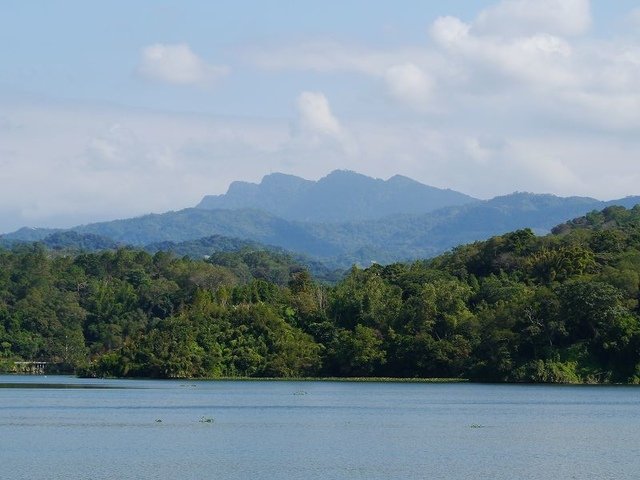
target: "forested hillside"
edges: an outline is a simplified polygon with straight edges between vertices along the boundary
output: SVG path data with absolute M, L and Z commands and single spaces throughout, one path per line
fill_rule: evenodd
M 221 253 L 204 262 L 128 249 L 72 256 L 54 255 L 40 246 L 18 247 L 0 252 L 0 357 L 7 370 L 18 359 L 52 361 L 86 375 L 177 377 L 255 376 L 259 377 L 330 376 L 454 377 L 478 380 L 530 382 L 640 382 L 640 208 L 610 207 L 555 227 L 553 234 L 539 238 L 528 228 L 459 247 L 431 260 L 352 269 L 343 281 L 332 287 L 316 283 L 304 268 L 275 258 L 267 252 Z
M 167 246 L 173 250 L 195 255 L 206 250 L 208 243 L 214 251 L 219 244 L 225 250 L 225 244 L 266 245 L 278 247 L 322 263 L 331 269 L 347 269 L 353 264 L 368 266 L 373 262 L 387 263 L 432 257 L 460 244 L 480 240 L 517 229 L 528 228 L 539 234 L 549 232 L 557 223 L 612 205 L 620 205 L 629 208 L 640 202 L 640 198 L 632 197 L 606 202 L 584 197 L 561 197 L 523 193 L 517 193 L 484 201 L 479 201 L 466 205 L 444 208 L 422 215 L 396 215 L 380 219 L 345 223 L 324 223 L 292 222 L 259 210 L 217 210 L 191 209 L 79 226 L 67 231 L 53 231 L 45 229 L 24 229 L 0 237 L 0 245 L 10 246 L 21 242 L 40 241 L 52 248 L 67 246 L 91 251 L 109 246 L 133 246 L 154 251 Z M 230 240 L 219 241 L 224 236 Z

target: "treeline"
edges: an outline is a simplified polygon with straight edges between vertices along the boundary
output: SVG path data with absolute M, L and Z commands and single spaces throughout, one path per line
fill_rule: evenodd
M 216 254 L 204 262 L 128 249 L 79 255 L 54 255 L 40 246 L 23 246 L 0 252 L 0 360 L 8 368 L 18 359 L 51 361 L 85 375 L 176 377 L 289 377 L 314 376 L 455 377 L 489 381 L 540 382 L 640 382 L 640 208 L 611 207 L 556 227 L 551 235 L 537 238 L 528 228 L 460 247 L 438 258 L 408 264 L 376 265 L 366 269 L 352 268 L 343 280 L 331 287 L 314 281 L 304 268 L 272 252 L 246 250 Z

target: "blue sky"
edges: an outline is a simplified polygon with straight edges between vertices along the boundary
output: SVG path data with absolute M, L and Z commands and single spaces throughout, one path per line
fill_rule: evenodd
M 400 173 L 434 186 L 452 188 L 484 198 L 519 190 L 612 198 L 639 193 L 640 167 L 636 167 L 640 144 L 640 1 L 568 0 L 517 0 L 424 2 L 196 1 L 165 2 L 153 1 L 2 1 L 0 10 L 0 232 L 23 226 L 62 226 L 186 207 L 195 204 L 203 194 L 222 193 L 233 179 L 255 181 L 276 170 L 316 179 L 339 167 L 383 178 Z
M 313 39 L 337 39 L 369 46 L 401 45 L 424 42 L 427 23 L 444 12 L 471 15 L 486 2 L 472 1 L 451 2 L 455 8 L 443 9 L 434 2 L 412 1 L 396 6 L 368 1 L 323 2 L 297 1 L 205 1 L 193 2 L 123 1 L 101 2 L 71 1 L 6 1 L 0 8 L 0 52 L 7 65 L 0 72 L 0 81 L 5 93 L 38 94 L 57 99 L 109 102 L 155 109 L 237 115 L 284 116 L 292 114 L 290 96 L 310 85 L 324 86 L 338 82 L 331 79 L 319 79 L 309 75 L 274 75 L 257 70 L 238 53 L 265 43 L 285 44 Z M 173 44 L 184 43 L 209 62 L 232 65 L 236 75 L 208 91 L 172 88 L 168 85 L 143 83 L 134 73 L 139 62 L 141 49 L 154 43 Z

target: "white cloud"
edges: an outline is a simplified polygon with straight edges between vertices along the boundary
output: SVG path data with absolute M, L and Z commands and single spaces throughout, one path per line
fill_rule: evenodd
M 464 41 L 468 38 L 471 26 L 468 24 L 455 17 L 449 16 L 444 16 L 436 19 L 431 26 L 430 31 L 432 37 L 439 43 L 443 45 L 456 45 Z
M 474 35 L 471 31 L 471 26 L 454 17 L 443 17 L 436 20 L 430 28 L 430 35 L 437 45 L 443 48 L 447 54 L 449 61 L 456 62 L 464 68 L 499 74 L 520 81 L 531 83 L 538 87 L 550 86 L 555 87 L 574 82 L 576 77 L 571 72 L 567 60 L 572 56 L 572 48 L 568 42 L 561 38 L 543 32 L 531 36 L 506 39 L 490 36 Z
M 297 121 L 292 127 L 290 140 L 282 148 L 281 154 L 287 159 L 287 166 L 294 166 L 306 161 L 313 163 L 322 158 L 320 165 L 324 169 L 328 168 L 330 162 L 337 168 L 342 168 L 341 165 L 358 155 L 359 149 L 349 130 L 343 126 L 333 113 L 327 98 L 322 92 L 303 91 L 296 99 Z
M 407 63 L 392 66 L 385 72 L 385 78 L 390 94 L 394 97 L 414 108 L 419 110 L 424 109 L 429 105 L 432 96 L 433 86 L 433 80 L 421 69 L 413 63 Z
M 305 130 L 313 133 L 337 137 L 342 134 L 342 129 L 339 122 L 332 113 L 327 98 L 323 93 L 317 92 L 307 92 L 300 93 L 297 99 L 296 104 L 298 110 L 300 126 Z
M 590 4 L 589 0 L 504 0 L 486 9 L 480 13 L 474 23 L 474 31 L 482 34 L 516 36 L 534 35 L 540 33 L 568 36 L 580 35 L 586 32 L 590 26 L 591 22 Z
M 470 24 L 454 17 L 442 17 L 433 22 L 429 30 L 434 45 L 441 49 L 451 66 L 449 70 L 458 72 L 455 78 L 443 78 L 438 84 L 448 84 L 451 95 L 473 95 L 479 101 L 490 96 L 495 109 L 503 108 L 525 112 L 539 123 L 564 123 L 572 128 L 582 128 L 626 131 L 640 127 L 640 96 L 636 87 L 640 81 L 640 44 L 627 40 L 568 39 L 546 32 L 561 29 L 556 28 L 540 29 L 542 33 L 525 34 L 526 28 L 520 29 L 521 35 L 503 37 L 499 28 L 489 31 L 477 27 L 488 18 L 496 12 L 519 12 L 524 16 L 526 2 L 504 2 L 483 12 Z M 588 12 L 588 2 L 567 2 L 562 8 L 574 8 L 582 12 Z
M 162 44 L 158 43 L 142 48 L 140 63 L 138 67 L 138 73 L 145 78 L 155 81 L 177 85 L 207 85 L 228 74 L 230 70 L 228 66 L 208 64 L 192 51 L 188 44 L 184 43 L 176 44 Z

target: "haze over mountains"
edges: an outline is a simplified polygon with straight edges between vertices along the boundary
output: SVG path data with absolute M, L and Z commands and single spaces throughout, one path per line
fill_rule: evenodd
M 0 237 L 1 242 L 41 241 L 54 248 L 62 248 L 67 244 L 72 248 L 91 249 L 110 248 L 115 245 L 133 245 L 154 251 L 164 249 L 200 257 L 207 251 L 227 250 L 235 247 L 267 245 L 279 247 L 324 262 L 329 266 L 344 268 L 356 263 L 367 265 L 374 261 L 382 263 L 430 257 L 460 244 L 527 227 L 542 235 L 559 223 L 611 205 L 630 207 L 640 202 L 640 196 L 603 202 L 589 197 L 561 197 L 545 194 L 517 193 L 481 201 L 458 192 L 430 187 L 405 177 L 395 176 L 385 181 L 346 171 L 336 171 L 316 182 L 289 175 L 273 174 L 266 176 L 259 185 L 234 181 L 226 195 L 206 196 L 196 208 L 79 226 L 64 231 L 45 229 L 23 229 Z

